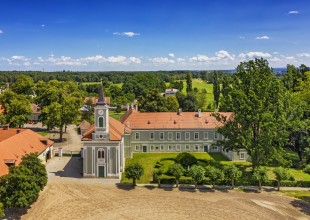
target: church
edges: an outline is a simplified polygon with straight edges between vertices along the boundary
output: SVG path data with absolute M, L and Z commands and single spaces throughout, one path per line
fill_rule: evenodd
M 216 145 L 217 141 L 226 138 L 217 132 L 217 127 L 224 126 L 213 117 L 211 112 L 182 112 L 181 108 L 178 112 L 140 112 L 135 109 L 130 109 L 123 115 L 119 121 L 109 116 L 109 106 L 105 101 L 102 87 L 99 92 L 99 98 L 94 111 L 95 122 L 84 134 L 82 140 L 84 142 L 83 149 L 83 173 L 84 177 L 120 178 L 121 172 L 123 172 L 125 164 L 125 158 L 132 158 L 134 153 L 138 153 L 197 152 L 220 153 L 232 161 L 249 161 L 250 159 L 245 150 L 235 151 L 228 151 Z M 229 112 L 219 112 L 224 116 L 229 120 L 233 117 L 233 113 Z
M 94 115 L 95 123 L 89 127 L 89 128 L 83 135 L 82 142 L 83 140 L 83 148 L 82 152 L 83 158 L 83 176 L 88 177 L 119 178 L 124 165 L 124 138 L 125 126 L 120 122 L 116 120 L 109 116 L 109 107 L 105 100 L 102 87 L 101 86 L 99 93 L 99 98 L 97 103 L 94 109 Z

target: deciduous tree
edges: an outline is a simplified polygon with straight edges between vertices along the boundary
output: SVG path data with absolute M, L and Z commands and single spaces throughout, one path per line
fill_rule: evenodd
M 278 192 L 280 189 L 281 181 L 288 180 L 292 177 L 291 176 L 290 172 L 286 169 L 282 167 L 278 167 L 274 169 L 274 173 L 276 176 L 277 183 L 278 183 L 277 188 Z
M 133 181 L 132 185 L 135 186 L 136 186 L 136 180 L 139 180 L 144 173 L 144 169 L 142 165 L 139 163 L 131 163 L 133 164 L 129 164 L 125 169 L 125 174 L 126 178 L 131 179 L 133 179 Z
M 286 129 L 286 91 L 282 83 L 275 77 L 266 60 L 260 59 L 257 59 L 242 63 L 237 67 L 237 71 L 233 76 L 231 86 L 227 88 L 231 98 L 226 99 L 225 96 L 222 100 L 224 106 L 231 106 L 233 112 L 233 116 L 228 118 L 219 114 L 215 114 L 216 118 L 225 125 L 217 130 L 227 139 L 218 142 L 218 144 L 229 150 L 235 150 L 246 149 L 247 153 L 251 156 L 253 167 L 263 164 L 271 163 L 284 164 L 288 162 L 283 158 L 284 151 L 283 148 L 287 136 Z
M 233 165 L 228 165 L 224 167 L 224 175 L 226 180 L 231 182 L 231 189 L 234 189 L 235 183 L 242 175 L 242 173 L 236 166 L 232 164 Z
M 205 176 L 205 171 L 203 167 L 199 165 L 194 165 L 190 168 L 189 172 L 189 176 L 191 176 L 193 181 L 195 185 L 195 189 L 197 188 L 197 184 L 200 183 L 204 180 Z
M 259 190 L 261 190 L 262 186 L 263 183 L 267 181 L 268 181 L 268 177 L 266 168 L 265 168 L 261 166 L 257 167 L 255 167 L 253 173 L 252 178 L 253 180 L 258 182 L 259 186 Z
M 215 184 L 222 180 L 223 180 L 224 176 L 223 172 L 219 169 L 213 166 L 209 166 L 205 167 L 205 176 L 208 177 L 212 185 L 213 190 L 215 188 Z
M 168 169 L 168 173 L 173 176 L 175 177 L 176 181 L 176 187 L 180 186 L 179 185 L 179 180 L 180 178 L 183 174 L 185 170 L 184 169 L 181 164 L 179 164 L 175 163 L 175 164 L 170 165 Z

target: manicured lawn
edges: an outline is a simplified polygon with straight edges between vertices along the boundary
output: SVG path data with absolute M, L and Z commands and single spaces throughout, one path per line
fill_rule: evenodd
M 162 168 L 165 173 L 169 166 L 174 163 L 174 158 L 180 153 L 135 153 L 132 159 L 127 157 L 126 164 L 133 162 L 138 162 L 142 164 L 144 168 L 145 172 L 141 179 L 137 183 L 150 183 L 152 180 L 152 173 L 156 162 L 160 162 Z M 252 164 L 249 162 L 236 162 L 230 161 L 225 157 L 219 153 L 194 153 L 190 152 L 199 160 L 198 163 L 199 165 L 206 166 L 209 162 L 214 161 L 214 165 L 222 169 L 226 165 L 234 164 L 236 166 L 242 171 L 242 177 L 235 183 L 238 185 L 253 185 L 252 178 Z M 301 170 L 294 169 L 290 168 L 290 171 L 296 181 L 310 181 L 310 174 L 305 173 Z M 267 167 L 269 180 L 275 180 L 275 176 L 273 172 L 274 167 Z M 123 174 L 122 178 L 122 182 L 131 182 L 131 180 L 126 179 Z
M 121 113 L 117 113 L 114 111 L 109 111 L 109 116 L 113 117 L 114 119 L 118 120 L 122 117 L 121 116 L 125 114 L 125 111 L 119 112 Z
M 47 134 L 48 136 L 48 132 L 46 132 L 42 131 L 44 132 L 36 132 L 39 134 L 45 137 Z
M 304 200 L 305 201 L 309 203 L 310 203 L 310 192 L 308 191 L 301 191 L 303 190 L 297 191 L 298 190 L 294 191 L 293 190 L 291 191 L 281 191 L 283 194 L 293 197 Z
M 174 163 L 173 159 L 180 153 L 134 153 L 132 158 L 127 158 L 126 160 L 126 164 L 128 164 L 132 162 L 138 162 L 143 165 L 144 169 L 144 174 L 141 179 L 136 182 L 141 183 L 149 183 L 153 180 L 152 173 L 155 165 L 157 161 L 159 161 L 163 164 L 163 168 L 164 170 L 168 168 L 170 164 Z M 190 153 L 192 154 L 198 159 L 202 159 L 211 160 L 210 154 L 206 153 Z M 131 180 L 126 179 L 123 173 L 122 178 L 122 182 L 131 182 Z M 173 160 L 161 160 L 165 158 L 170 158 Z

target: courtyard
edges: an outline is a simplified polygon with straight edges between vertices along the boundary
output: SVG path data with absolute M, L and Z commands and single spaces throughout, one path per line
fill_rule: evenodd
M 310 211 L 310 205 L 300 200 L 295 199 L 274 191 L 270 192 L 264 191 L 260 193 L 253 191 L 244 192 L 239 190 L 219 190 L 182 188 L 178 189 L 174 188 L 157 188 L 150 185 L 139 186 L 134 189 L 130 186 L 117 184 L 114 180 L 94 179 L 83 179 L 80 175 L 80 170 L 81 160 L 78 158 L 62 157 L 64 158 L 55 158 L 48 162 L 47 167 L 49 179 L 48 184 L 38 199 L 21 219 L 309 219 Z

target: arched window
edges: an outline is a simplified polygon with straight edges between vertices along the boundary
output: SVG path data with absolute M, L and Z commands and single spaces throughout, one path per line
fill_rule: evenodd
M 99 119 L 99 127 L 104 127 L 104 118 L 103 117 L 99 117 L 98 121 Z
M 103 149 L 99 149 L 98 152 L 98 159 L 104 159 L 105 155 L 104 150 Z

